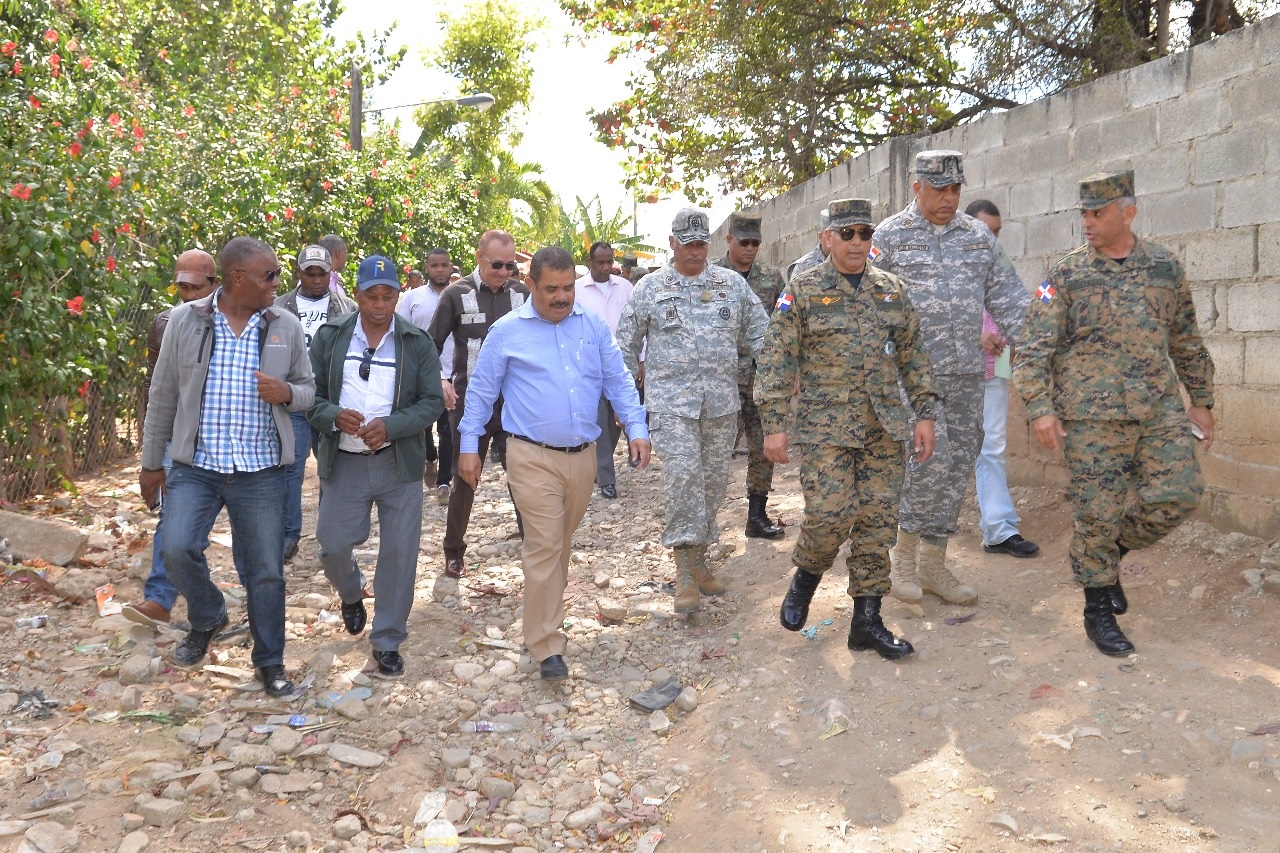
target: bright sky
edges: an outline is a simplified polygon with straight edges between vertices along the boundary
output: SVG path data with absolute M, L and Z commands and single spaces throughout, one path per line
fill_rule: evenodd
M 633 203 L 622 182 L 621 156 L 595 140 L 594 127 L 587 115 L 626 96 L 627 67 L 622 63 L 606 64 L 609 46 L 603 39 L 584 41 L 575 36 L 565 43 L 572 26 L 554 0 L 523 0 L 522 7 L 546 21 L 534 56 L 533 102 L 523 122 L 523 140 L 516 152 L 521 161 L 539 163 L 546 181 L 571 210 L 576 195 L 586 201 L 599 194 L 607 218 L 621 207 L 630 215 Z M 462 94 L 453 79 L 428 67 L 424 53 L 442 38 L 441 12 L 457 13 L 467 5 L 461 0 L 379 0 L 375 2 L 348 0 L 348 7 L 333 28 L 340 41 L 362 31 L 368 34 L 396 25 L 390 47 L 407 46 L 405 62 L 385 85 L 366 91 L 366 103 L 373 109 Z M 688 201 L 681 196 L 635 206 L 640 233 L 650 235 L 645 242 L 665 248 L 672 218 Z M 734 209 L 731 201 L 718 201 L 711 211 L 713 223 L 718 223 Z M 385 118 L 411 124 L 413 109 L 383 112 Z M 415 140 L 418 133 L 406 130 L 402 137 Z

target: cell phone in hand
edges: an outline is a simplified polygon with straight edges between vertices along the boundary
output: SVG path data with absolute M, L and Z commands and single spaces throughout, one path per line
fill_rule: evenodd
M 631 468 L 638 468 L 640 461 L 640 457 L 638 453 L 631 453 L 628 458 L 628 463 Z

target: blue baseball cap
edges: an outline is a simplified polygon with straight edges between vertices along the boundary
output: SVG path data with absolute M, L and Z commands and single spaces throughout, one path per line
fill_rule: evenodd
M 401 288 L 395 263 L 385 256 L 379 255 L 372 255 L 362 260 L 359 266 L 357 276 L 357 288 L 362 291 L 378 285 L 387 285 L 399 291 Z

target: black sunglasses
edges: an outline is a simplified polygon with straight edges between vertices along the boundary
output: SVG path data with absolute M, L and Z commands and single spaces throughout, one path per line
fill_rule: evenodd
M 856 237 L 864 241 L 870 241 L 874 234 L 875 229 L 868 227 L 862 227 L 860 228 L 845 228 L 839 229 L 835 232 L 841 240 L 847 242 L 851 241 Z
M 271 283 L 277 280 L 282 275 L 282 267 L 278 267 L 272 271 L 265 273 L 265 277 L 264 279 L 265 283 Z M 236 270 L 236 272 L 245 272 L 245 270 Z M 211 283 L 216 279 L 210 278 Z
M 517 271 L 518 267 L 517 263 L 515 261 L 507 262 L 497 261 L 485 258 L 489 261 L 491 269 L 496 270 L 505 269 L 511 272 Z
M 368 381 L 370 377 L 371 367 L 373 357 L 375 350 L 371 347 L 364 349 L 363 358 L 359 366 L 359 375 L 362 380 Z
M 759 239 L 752 238 L 748 239 L 741 239 L 735 238 L 736 241 L 740 246 L 757 248 L 761 245 L 762 241 Z

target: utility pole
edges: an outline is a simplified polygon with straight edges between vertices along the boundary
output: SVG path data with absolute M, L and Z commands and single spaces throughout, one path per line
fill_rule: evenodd
M 362 150 L 362 132 L 363 102 L 361 70 L 353 58 L 351 65 L 351 71 L 349 141 L 352 150 L 358 151 Z

